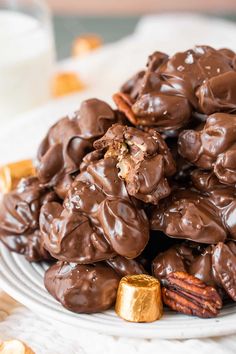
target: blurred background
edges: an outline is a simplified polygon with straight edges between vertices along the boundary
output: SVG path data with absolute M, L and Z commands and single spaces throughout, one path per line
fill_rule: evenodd
M 148 55 L 157 49 L 172 54 L 177 51 L 185 50 L 197 44 L 208 44 L 217 48 L 228 47 L 236 52 L 236 0 L 81 0 L 0 0 L 0 46 L 5 49 L 1 51 L 0 62 L 0 124 L 8 123 L 11 118 L 56 99 L 67 95 L 67 103 L 63 104 L 63 110 L 56 102 L 56 108 L 59 113 L 78 106 L 78 102 L 88 97 L 97 96 L 109 101 L 112 95 L 125 80 L 145 65 Z M 194 16 L 200 14 L 205 16 Z
M 54 24 L 56 39 L 56 45 L 59 59 L 65 58 L 70 54 L 71 48 L 71 44 L 74 38 L 81 34 L 94 32 L 102 37 L 105 43 L 113 42 L 133 32 L 134 29 L 141 16 L 148 14 L 156 14 L 171 11 L 176 11 L 180 12 L 187 11 L 191 11 L 217 17 L 228 19 L 236 22 L 236 0 L 166 0 L 73 0 L 47 0 L 53 12 L 54 18 Z

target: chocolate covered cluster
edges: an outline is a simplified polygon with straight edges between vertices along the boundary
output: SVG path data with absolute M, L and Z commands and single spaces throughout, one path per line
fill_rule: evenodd
M 69 310 L 81 313 L 103 312 L 114 304 L 120 279 L 125 275 L 150 273 L 161 281 L 166 302 L 171 308 L 189 314 L 199 314 L 203 317 L 210 317 L 217 314 L 222 301 L 236 301 L 236 154 L 236 54 L 228 49 L 217 50 L 207 46 L 198 46 L 193 49 L 170 56 L 157 51 L 149 57 L 146 69 L 129 79 L 113 97 L 117 107 L 116 111 L 106 103 L 97 99 L 91 99 L 83 102 L 79 110 L 71 117 L 63 118 L 50 128 L 39 148 L 36 161 L 37 175 L 21 181 L 16 189 L 4 195 L 0 207 L 0 239 L 13 251 L 24 254 L 29 261 L 48 260 L 52 264 L 45 274 L 45 285 L 48 291 Z M 186 288 L 190 282 L 194 291 L 203 285 L 196 278 L 205 283 L 204 288 L 217 298 L 217 309 L 204 311 L 204 296 L 196 300 L 197 310 L 189 299 L 189 292 L 186 301 Z M 176 289 L 177 282 L 181 282 L 181 287 Z
M 198 46 L 184 52 L 177 53 L 171 57 L 161 52 L 156 52 L 150 56 L 147 65 L 147 69 L 136 75 L 123 85 L 120 93 L 114 95 L 114 100 L 120 110 L 124 112 L 132 124 L 150 127 L 155 127 L 159 131 L 174 131 L 192 124 L 192 116 L 197 114 L 208 115 L 218 112 L 232 113 L 236 111 L 236 99 L 235 82 L 236 74 L 235 53 L 225 49 L 217 50 L 207 46 Z

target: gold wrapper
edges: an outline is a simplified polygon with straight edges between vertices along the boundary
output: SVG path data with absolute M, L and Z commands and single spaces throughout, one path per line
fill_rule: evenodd
M 0 345 L 0 354 L 35 354 L 35 352 L 31 349 L 24 343 L 18 340 L 10 340 L 8 341 L 2 342 Z
M 23 160 L 16 162 L 4 165 L 5 166 L 0 167 L 0 193 L 6 193 L 10 191 L 15 188 L 20 179 L 24 177 L 34 176 L 36 172 L 32 160 Z
M 153 277 L 145 274 L 136 275 L 126 276 L 121 279 L 118 290 L 116 303 L 115 308 L 116 313 L 122 318 L 128 321 L 135 322 L 152 322 L 161 318 L 163 312 L 163 308 L 161 296 L 161 289 L 159 281 Z
M 76 57 L 81 57 L 86 55 L 93 50 L 98 48 L 102 46 L 102 41 L 101 37 L 95 34 L 86 34 L 88 35 L 81 36 L 76 38 L 73 43 L 72 51 L 72 55 Z

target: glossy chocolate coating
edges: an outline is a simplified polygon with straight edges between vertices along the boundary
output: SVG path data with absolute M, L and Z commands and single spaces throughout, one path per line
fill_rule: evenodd
M 205 283 L 209 285 L 216 286 L 217 284 L 213 271 L 212 264 L 212 246 L 208 246 L 205 251 L 194 260 L 190 265 L 188 269 L 188 272 L 201 280 Z
M 87 264 L 111 258 L 115 254 L 102 235 L 99 234 L 97 230 L 93 228 L 87 216 L 86 216 L 81 213 L 71 211 L 64 209 L 59 203 L 47 203 L 42 207 L 40 215 L 40 225 L 45 247 L 51 255 L 55 258 L 63 261 L 74 262 L 82 264 Z
M 122 277 L 128 275 L 146 274 L 147 273 L 143 266 L 136 260 L 134 259 L 129 259 L 119 256 L 117 256 L 105 262 L 111 267 Z
M 230 184 L 235 184 L 236 180 L 236 138 L 236 115 L 221 113 L 217 113 L 210 116 L 207 120 L 205 125 L 202 130 L 197 131 L 193 130 L 187 130 L 182 132 L 179 137 L 179 153 L 186 159 L 197 166 L 204 169 L 213 170 L 215 174 L 221 183 Z
M 183 158 L 178 152 L 178 139 L 175 137 L 165 137 L 165 141 L 171 153 L 176 165 L 176 173 L 171 177 L 172 187 L 172 191 L 176 185 L 177 189 L 182 188 L 180 187 L 186 188 L 191 185 L 191 172 L 194 168 L 193 164 Z
M 51 257 L 60 260 L 45 273 L 45 285 L 49 292 L 69 310 L 81 313 L 90 313 L 103 311 L 111 307 L 115 301 L 118 284 L 121 276 L 151 272 L 164 284 L 168 274 L 177 271 L 184 271 L 195 276 L 236 301 L 236 98 L 236 54 L 228 49 L 216 50 L 207 46 L 199 46 L 193 49 L 168 57 L 165 53 L 155 52 L 149 57 L 146 70 L 141 71 L 124 84 L 120 92 L 113 96 L 119 110 L 114 110 L 105 102 L 95 99 L 84 101 L 79 110 L 71 118 L 67 117 L 60 120 L 50 128 L 38 151 L 37 178 L 30 178 L 21 183 L 16 190 L 5 195 L 0 206 L 0 239 L 12 250 L 25 255 L 27 259 L 40 261 Z
M 125 180 L 127 190 L 130 195 L 147 203 L 157 204 L 160 199 L 164 198 L 170 194 L 170 188 L 166 177 L 173 175 L 175 172 L 175 164 L 171 154 L 167 146 L 161 136 L 154 130 L 150 130 L 146 132 L 134 128 L 116 124 L 111 127 L 103 137 L 94 143 L 95 148 L 100 149 L 108 149 L 105 156 L 114 156 L 117 160 L 117 165 L 119 169 L 119 176 Z
M 79 313 L 93 313 L 105 311 L 111 307 L 114 303 L 116 298 L 116 294 L 120 278 L 114 270 L 105 264 L 99 263 L 92 265 L 81 265 L 70 263 L 60 261 L 53 265 L 46 271 L 44 280 L 45 286 L 51 295 L 55 298 L 66 308 L 71 311 Z
M 221 184 L 213 172 L 205 170 L 197 169 L 196 169 L 191 172 L 191 179 L 193 184 L 196 189 L 202 192 L 207 192 L 221 185 L 222 186 Z
M 155 52 L 150 55 L 149 55 L 148 59 L 147 64 L 148 71 L 153 72 L 158 70 L 161 65 L 167 62 L 168 58 L 169 58 L 167 54 L 159 51 L 155 51 Z
M 186 97 L 196 110 L 198 107 L 198 101 L 195 95 L 196 90 L 205 80 L 233 70 L 231 61 L 219 51 L 207 46 L 196 46 L 195 48 L 182 52 L 177 53 L 170 58 L 159 70 L 169 83 L 171 83 L 177 89 L 179 93 Z
M 234 187 L 228 188 L 230 187 L 222 186 L 218 186 L 208 192 L 207 194 L 210 201 L 213 204 L 218 208 L 224 227 L 228 234 L 228 238 L 230 238 L 236 240 L 236 192 Z
M 92 163 L 102 159 L 104 155 L 103 151 L 101 150 L 93 150 L 93 151 L 84 156 L 84 157 L 80 165 L 80 172 L 86 171 L 86 170 L 89 166 Z
M 61 179 L 79 170 L 80 163 L 85 155 L 92 150 L 92 144 L 95 139 L 103 135 L 110 126 L 117 121 L 117 114 L 112 110 L 108 104 L 97 99 L 90 99 L 82 102 L 80 109 L 72 118 L 67 117 L 60 120 L 49 129 L 48 133 L 40 145 L 38 152 L 38 164 L 37 171 L 40 182 L 52 186 L 57 186 L 59 183 L 58 191 L 59 195 L 64 198 L 68 189 L 66 185 L 64 191 Z
M 129 95 L 132 98 L 130 99 L 135 99 L 138 97 L 140 89 L 141 89 L 142 81 L 145 71 L 140 71 L 134 75 L 123 84 L 121 88 L 121 92 L 122 92 Z
M 166 276 L 172 272 L 180 271 L 184 271 L 198 278 L 208 285 L 221 289 L 222 296 L 224 290 L 232 300 L 236 301 L 236 279 L 235 275 L 236 269 L 236 244 L 231 241 L 225 244 L 220 242 L 216 245 L 209 246 L 198 253 L 194 254 L 195 249 L 190 247 L 185 243 L 172 247 L 166 251 L 157 255 L 153 262 L 152 267 L 153 275 L 165 284 Z
M 213 172 L 198 170 L 199 169 L 192 171 L 192 180 L 195 187 L 200 191 L 204 192 L 205 196 L 207 196 L 209 201 L 213 204 L 218 208 L 221 219 L 225 229 L 228 234 L 228 238 L 236 240 L 236 191 L 234 186 L 228 186 L 221 184 Z
M 232 299 L 236 302 L 236 260 L 235 245 L 220 243 L 214 247 L 212 258 L 212 265 L 213 269 L 217 276 L 218 280 L 223 288 Z
M 177 95 L 175 90 L 171 90 L 171 86 L 168 88 L 169 94 L 163 94 L 160 88 L 158 93 L 154 92 L 147 93 L 141 96 L 132 106 L 132 110 L 137 118 L 137 125 L 141 125 L 153 127 L 154 126 L 160 131 L 171 130 L 175 130 L 187 124 L 188 120 L 190 119 L 191 113 L 191 109 L 189 104 L 186 98 Z M 162 83 L 161 86 L 165 86 Z
M 64 203 L 68 208 L 82 212 L 87 214 L 92 223 L 103 235 L 114 251 L 120 255 L 129 258 L 136 258 L 142 251 L 148 242 L 149 236 L 149 227 L 147 218 L 145 212 L 132 201 L 127 192 L 124 181 L 118 177 L 117 160 L 111 157 L 105 158 L 89 165 L 87 170 L 77 176 L 75 182 Z
M 132 100 L 135 100 L 139 96 L 142 91 L 143 93 L 144 82 L 146 82 L 147 78 L 146 79 L 147 73 L 155 71 L 162 64 L 168 59 L 168 56 L 164 53 L 157 51 L 156 51 L 148 57 L 147 67 L 148 69 L 146 73 L 145 70 L 139 72 L 134 75 L 122 85 L 121 90 L 121 92 L 129 95 Z
M 52 256 L 58 259 L 72 262 L 85 263 L 91 263 L 112 258 L 116 254 L 129 258 L 135 258 L 140 254 L 147 244 L 149 237 L 149 227 L 147 218 L 144 211 L 133 203 L 128 194 L 124 183 L 118 176 L 118 170 L 116 166 L 116 160 L 112 158 L 107 158 L 90 163 L 86 170 L 83 170 L 75 179 L 67 197 L 64 202 L 64 207 L 55 203 L 50 203 L 44 206 L 41 211 L 40 220 L 41 230 L 44 237 L 45 246 Z
M 236 72 L 229 71 L 220 75 L 205 80 L 205 82 L 197 89 L 196 95 L 199 100 L 199 107 L 200 111 L 208 115 L 217 112 L 227 112 L 232 113 L 236 111 Z
M 163 231 L 166 234 L 171 237 L 186 239 L 200 243 L 215 244 L 220 241 L 224 241 L 227 235 L 226 231 L 222 223 L 218 208 L 205 197 L 191 190 L 175 191 L 169 198 L 160 203 L 160 205 L 154 209 L 151 218 L 151 229 Z
M 184 260 L 175 248 L 171 248 L 166 251 L 156 256 L 152 263 L 152 271 L 153 275 L 161 281 L 164 281 L 167 275 L 173 272 L 180 271 L 186 271 Z
M 42 246 L 42 238 L 39 229 L 39 215 L 41 206 L 49 201 L 57 199 L 54 193 L 44 187 L 41 187 L 37 178 L 35 177 L 29 177 L 29 178 L 21 180 L 16 189 L 4 195 L 0 204 L 0 239 L 10 250 L 25 255 L 26 258 L 31 261 L 38 261 L 42 259 L 48 259 L 49 255 Z
M 208 46 L 198 46 L 184 52 L 177 53 L 171 57 L 159 52 L 155 52 L 148 60 L 147 70 L 140 76 L 130 83 L 129 89 L 123 86 L 121 90 L 127 95 L 126 99 L 133 114 L 132 121 L 135 125 L 154 126 L 160 131 L 176 130 L 185 126 L 193 119 L 191 116 L 192 110 L 206 114 L 211 114 L 217 112 L 234 112 L 236 108 L 235 81 L 235 54 L 231 51 L 224 49 L 220 50 L 216 50 Z M 118 108 L 122 110 L 122 107 L 118 105 Z M 128 119 L 131 115 L 127 115 Z

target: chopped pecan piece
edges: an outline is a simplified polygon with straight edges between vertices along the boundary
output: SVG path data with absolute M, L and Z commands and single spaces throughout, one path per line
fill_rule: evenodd
M 187 273 L 183 272 L 174 272 L 167 275 L 166 279 L 166 283 L 162 290 L 163 302 L 173 310 L 189 315 L 193 315 L 204 318 L 216 317 L 218 313 L 222 306 L 222 301 L 220 297 L 215 288 L 208 286 L 203 282 L 195 277 Z

